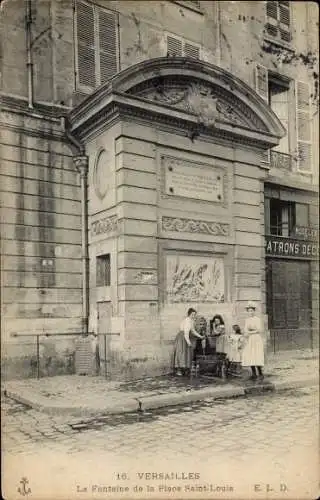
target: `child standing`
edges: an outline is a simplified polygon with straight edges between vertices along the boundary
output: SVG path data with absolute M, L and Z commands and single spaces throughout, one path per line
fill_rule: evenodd
M 229 336 L 229 346 L 228 350 L 229 366 L 229 374 L 236 376 L 241 376 L 241 353 L 243 346 L 244 338 L 241 331 L 239 325 L 232 325 L 232 332 Z

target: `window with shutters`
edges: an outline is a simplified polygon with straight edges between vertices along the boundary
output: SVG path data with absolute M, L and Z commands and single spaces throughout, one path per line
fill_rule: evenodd
M 309 83 L 298 81 L 296 83 L 296 120 L 297 142 L 297 148 L 298 170 L 305 173 L 311 173 L 312 169 L 312 131 L 310 101 L 310 90 Z
M 282 138 L 281 138 L 278 146 L 272 149 L 272 151 L 266 151 L 263 155 L 262 161 L 266 163 L 270 163 L 275 167 L 281 167 L 289 170 L 291 169 L 290 142 L 290 128 L 289 124 L 290 108 L 290 97 L 293 90 L 290 80 L 278 74 L 273 73 L 263 66 L 257 64 L 256 69 L 256 92 L 266 101 L 277 116 L 288 133 Z
M 119 68 L 118 51 L 118 21 L 117 14 L 113 12 L 96 5 L 87 3 L 81 0 L 76 0 L 75 7 L 75 38 L 77 87 L 85 91 L 91 91 L 95 88 L 103 84 L 116 74 Z
M 273 148 L 273 151 L 278 151 L 282 153 L 289 154 L 290 151 L 289 146 L 289 86 L 287 83 L 281 82 L 277 79 L 273 80 L 270 74 L 268 76 L 268 101 L 271 108 L 277 116 L 288 133 L 280 139 L 279 145 Z
M 291 24 L 290 1 L 266 1 L 266 20 L 265 31 L 267 36 L 273 39 L 275 39 L 281 42 L 287 43 L 291 43 Z
M 200 46 L 177 36 L 170 34 L 166 34 L 166 56 L 175 56 L 188 57 L 196 59 L 200 59 L 201 55 Z

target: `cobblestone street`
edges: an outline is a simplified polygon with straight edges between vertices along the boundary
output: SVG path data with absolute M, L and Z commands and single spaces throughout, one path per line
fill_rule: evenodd
M 161 470 L 160 461 L 170 464 L 175 463 L 174 472 L 192 463 L 192 470 L 203 470 L 206 476 L 209 469 L 222 477 L 226 466 L 232 471 L 229 482 L 243 470 L 252 475 L 251 482 L 260 484 L 260 478 L 253 475 L 258 471 L 272 483 L 271 476 L 277 475 L 275 494 L 284 483 L 289 490 L 288 477 L 293 481 L 294 476 L 305 484 L 315 484 L 318 447 L 317 425 L 318 417 L 317 389 L 312 387 L 248 398 L 209 401 L 177 407 L 159 409 L 152 412 L 121 415 L 100 415 L 94 418 L 79 419 L 79 417 L 51 416 L 6 399 L 2 406 L 4 427 L 2 448 L 7 464 L 31 464 L 36 457 L 38 461 L 42 458 L 62 467 L 63 463 L 78 463 L 77 468 L 83 456 L 93 463 L 101 456 L 109 472 L 111 463 L 114 475 L 118 469 L 127 474 L 139 460 L 142 470 L 153 466 L 155 470 Z M 295 496 L 288 496 L 282 491 L 283 498 L 299 498 Z M 27 475 L 22 469 L 19 476 Z M 257 494 L 264 498 L 258 489 Z

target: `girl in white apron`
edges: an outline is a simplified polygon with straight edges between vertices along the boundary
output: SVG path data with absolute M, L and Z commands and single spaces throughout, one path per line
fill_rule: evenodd
M 263 380 L 263 375 L 262 368 L 264 365 L 264 345 L 261 333 L 261 323 L 259 318 L 256 314 L 256 307 L 254 302 L 249 301 L 246 308 L 249 316 L 245 322 L 244 330 L 245 344 L 242 353 L 242 366 L 247 367 L 251 367 L 252 373 L 251 379 L 257 379 L 257 376 Z

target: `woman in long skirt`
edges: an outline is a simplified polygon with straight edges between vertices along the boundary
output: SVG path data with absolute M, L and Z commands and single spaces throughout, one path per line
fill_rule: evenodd
M 251 379 L 257 379 L 257 370 L 259 378 L 263 378 L 262 368 L 264 365 L 264 345 L 261 333 L 261 323 L 259 317 L 255 314 L 256 307 L 253 302 L 249 301 L 246 308 L 250 317 L 246 319 L 244 328 L 245 344 L 242 353 L 242 365 L 245 367 L 251 367 L 252 372 Z
M 179 331 L 176 337 L 175 342 L 173 356 L 173 366 L 174 370 L 179 377 L 189 371 L 191 367 L 193 356 L 193 351 L 196 342 L 196 338 L 204 339 L 205 337 L 199 334 L 195 329 L 194 323 L 197 312 L 193 308 L 189 308 L 187 313 L 187 317 L 181 322 Z

